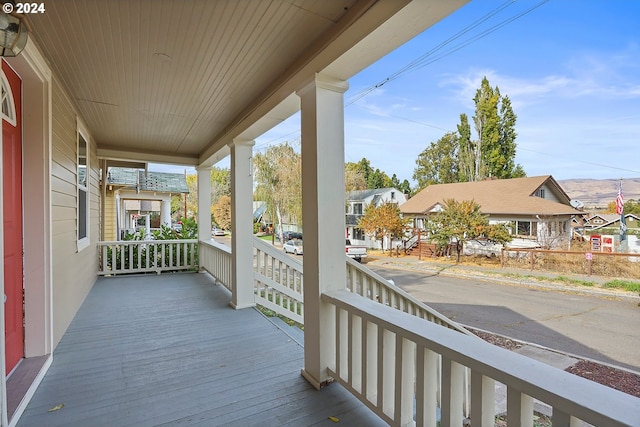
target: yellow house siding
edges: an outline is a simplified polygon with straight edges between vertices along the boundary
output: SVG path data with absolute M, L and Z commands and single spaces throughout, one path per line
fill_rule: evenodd
M 98 263 L 95 246 L 98 239 L 99 212 L 98 207 L 98 177 L 99 171 L 95 145 L 91 143 L 89 160 L 90 168 L 89 206 L 90 218 L 89 231 L 90 245 L 79 252 L 77 248 L 77 148 L 76 138 L 77 114 L 73 104 L 58 81 L 54 77 L 52 88 L 52 144 L 51 185 L 52 220 L 53 302 L 53 340 L 54 348 L 60 340 L 95 281 L 97 276 Z
M 105 204 L 105 235 L 104 239 L 107 241 L 111 241 L 116 240 L 116 221 L 115 192 L 107 190 Z

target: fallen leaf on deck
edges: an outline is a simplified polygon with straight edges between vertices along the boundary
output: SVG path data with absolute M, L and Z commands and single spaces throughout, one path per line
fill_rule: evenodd
M 329 416 L 328 419 L 335 423 L 339 422 L 339 418 L 335 417 Z
M 64 406 L 64 404 L 59 404 L 54 407 L 49 409 L 48 412 L 51 412 L 59 410 L 63 408 Z

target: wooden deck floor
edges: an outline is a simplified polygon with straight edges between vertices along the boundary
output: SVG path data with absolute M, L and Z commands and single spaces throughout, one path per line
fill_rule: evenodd
M 235 310 L 229 306 L 230 295 L 223 287 L 214 285 L 211 277 L 203 272 L 130 277 L 99 278 L 55 351 L 53 364 L 18 423 L 18 427 L 181 426 L 368 426 L 387 425 L 336 383 L 317 392 L 299 375 L 303 364 L 303 348 L 255 309 Z M 328 419 L 332 416 L 340 420 L 338 424 Z

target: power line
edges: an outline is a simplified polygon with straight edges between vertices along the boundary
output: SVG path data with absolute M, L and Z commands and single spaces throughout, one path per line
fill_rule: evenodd
M 381 81 L 355 94 L 348 103 L 347 106 L 353 104 L 387 83 L 397 79 L 408 72 L 417 70 L 438 61 L 451 54 L 483 38 L 531 12 L 549 1 L 550 0 L 543 0 L 530 8 L 502 21 L 480 33 L 454 46 L 437 56 L 433 56 L 451 43 L 469 32 L 485 22 L 514 3 L 514 0 L 509 0 L 461 30 L 446 40 L 390 75 Z
M 640 174 L 640 171 L 623 168 L 592 162 L 577 159 L 573 158 L 576 163 L 588 164 L 587 165 L 595 166 L 627 172 L 636 173 Z M 558 158 L 557 154 L 551 154 L 537 151 L 525 148 L 518 146 L 518 149 L 525 151 L 531 152 L 536 154 L 548 156 Z

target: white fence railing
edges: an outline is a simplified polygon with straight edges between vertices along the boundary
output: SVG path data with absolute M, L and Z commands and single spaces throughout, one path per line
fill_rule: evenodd
M 507 426 L 534 427 L 534 398 L 553 407 L 552 423 L 554 427 L 567 427 L 579 425 L 578 419 L 595 426 L 610 427 L 636 427 L 640 425 L 640 399 L 552 367 L 532 359 L 463 334 L 425 322 L 416 322 L 415 317 L 359 297 L 348 291 L 334 291 L 323 294 L 322 299 L 335 307 L 335 318 L 330 320 L 336 344 L 335 361 L 328 369 L 331 376 L 392 426 L 495 426 L 495 384 L 500 383 L 507 387 Z M 467 388 L 466 372 L 467 368 L 470 372 L 471 388 Z
M 154 272 L 159 273 L 165 271 L 198 270 L 198 240 L 142 240 L 98 242 L 99 258 L 99 275 L 109 275 Z
M 255 303 L 301 324 L 304 324 L 303 290 L 303 267 L 300 261 L 278 250 L 274 246 L 254 237 L 254 281 Z
M 217 282 L 223 285 L 230 291 L 232 291 L 232 258 L 231 249 L 227 246 L 209 239 L 209 241 L 199 241 L 199 256 L 200 266 L 213 276 Z
M 346 286 L 349 291 L 380 303 L 429 321 L 469 335 L 473 335 L 463 327 L 444 316 L 409 294 L 391 283 L 381 276 L 359 263 L 347 258 L 347 282 Z

